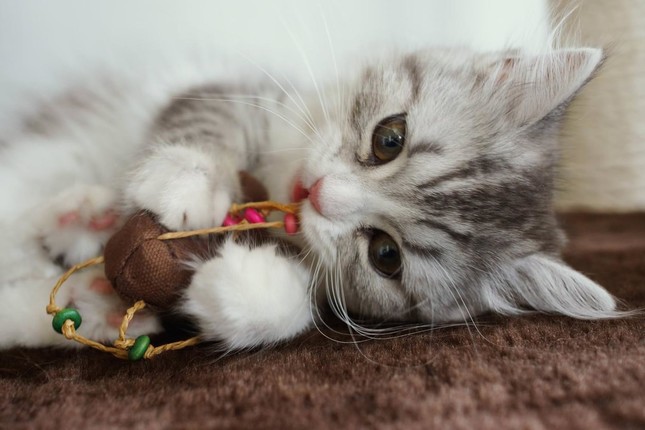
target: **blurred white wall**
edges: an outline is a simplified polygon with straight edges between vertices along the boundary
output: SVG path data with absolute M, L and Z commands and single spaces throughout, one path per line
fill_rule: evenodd
M 132 62 L 189 51 L 226 51 L 247 56 L 260 63 L 308 77 L 305 57 L 318 77 L 324 77 L 333 71 L 332 46 L 340 62 L 356 53 L 366 54 L 393 46 L 409 48 L 431 44 L 464 44 L 483 49 L 493 49 L 508 46 L 540 47 L 544 45 L 548 24 L 545 0 L 398 0 L 190 0 L 184 1 L 154 0 L 119 0 L 103 1 L 71 0 L 0 0 L 0 108 L 10 106 L 25 88 L 38 89 L 64 79 L 61 75 L 102 61 L 129 67 Z

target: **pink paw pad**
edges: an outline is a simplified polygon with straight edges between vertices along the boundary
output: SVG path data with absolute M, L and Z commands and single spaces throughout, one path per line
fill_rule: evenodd
M 115 293 L 115 292 L 111 284 L 107 279 L 98 277 L 93 280 L 90 284 L 90 289 L 100 294 L 111 294 Z
M 106 321 L 108 325 L 114 328 L 120 328 L 127 310 L 124 309 L 123 311 L 112 311 L 107 313 L 106 317 Z M 141 324 L 145 322 L 146 317 L 150 315 L 150 313 L 144 310 L 145 311 L 139 311 L 129 323 L 129 327 L 135 327 L 141 326 Z
M 89 229 L 96 231 L 100 231 L 108 229 L 115 225 L 119 217 L 118 213 L 112 209 L 106 211 L 102 214 L 97 216 L 92 217 L 89 223 Z
M 71 211 L 63 214 L 58 217 L 58 223 L 59 227 L 65 227 L 78 222 L 80 219 L 80 215 L 78 211 Z
M 107 313 L 106 317 L 106 321 L 108 325 L 114 328 L 120 328 L 121 325 L 123 321 L 124 315 L 124 313 L 121 313 L 114 311 Z

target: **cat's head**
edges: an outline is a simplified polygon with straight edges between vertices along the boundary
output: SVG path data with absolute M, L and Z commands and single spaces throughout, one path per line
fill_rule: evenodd
M 596 49 L 559 50 L 544 55 L 523 57 L 507 52 L 483 55 L 461 50 L 419 52 L 369 66 L 337 95 L 340 103 L 328 108 L 328 117 L 314 138 L 317 143 L 303 170 L 303 182 L 311 193 L 302 210 L 302 232 L 328 269 L 329 287 L 337 305 L 362 316 L 398 320 L 418 320 L 437 323 L 467 319 L 469 315 L 490 311 L 512 314 L 527 308 L 585 318 L 612 316 L 616 302 L 604 289 L 563 263 L 558 254 L 564 239 L 556 223 L 552 206 L 554 171 L 558 156 L 556 133 L 565 107 L 601 64 L 603 52 Z

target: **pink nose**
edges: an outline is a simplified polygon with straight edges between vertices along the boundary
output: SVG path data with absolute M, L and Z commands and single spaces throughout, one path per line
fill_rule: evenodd
M 320 193 L 322 188 L 323 178 L 321 178 L 314 183 L 309 190 L 309 195 L 308 197 L 310 202 L 317 212 L 322 215 L 321 207 L 320 202 Z

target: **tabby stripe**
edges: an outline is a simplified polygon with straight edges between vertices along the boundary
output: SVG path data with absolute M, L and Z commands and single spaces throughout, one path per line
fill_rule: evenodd
M 172 130 L 176 128 L 191 128 L 195 127 L 214 128 L 221 128 L 224 121 L 221 117 L 216 117 L 214 116 L 208 117 L 201 115 L 184 115 L 186 116 L 172 118 L 159 123 L 159 126 L 167 130 Z
M 229 120 L 237 120 L 231 111 L 234 107 L 230 106 L 216 106 L 204 104 L 203 106 L 194 106 L 192 110 L 176 111 L 170 115 L 164 114 L 161 118 L 162 121 L 181 121 L 190 118 L 198 118 L 207 120 L 211 120 L 214 118 L 219 118 Z
M 418 63 L 416 57 L 412 56 L 407 56 L 403 62 L 403 66 L 408 74 L 411 84 L 412 98 L 412 102 L 416 103 L 419 97 L 421 91 L 422 79 L 422 70 Z
M 469 166 L 467 166 L 442 175 L 424 183 L 417 185 L 417 189 L 422 190 L 435 187 L 441 183 L 458 179 L 463 179 L 472 176 L 475 172 L 473 168 Z
M 223 134 L 210 129 L 180 129 L 176 130 L 169 130 L 168 133 L 172 138 L 177 139 L 183 139 L 188 142 L 195 141 L 205 141 L 203 140 L 222 142 L 223 140 Z
M 165 122 L 177 118 L 183 118 L 198 115 L 201 117 L 216 116 L 233 120 L 237 119 L 230 111 L 235 108 L 236 103 L 234 102 L 207 100 L 175 99 L 172 103 L 160 116 L 160 120 Z
M 416 186 L 419 189 L 433 188 L 443 182 L 458 179 L 463 179 L 480 175 L 486 175 L 494 173 L 505 173 L 510 170 L 512 171 L 507 162 L 501 159 L 494 159 L 484 156 L 482 156 L 471 161 L 466 165 L 458 169 Z
M 455 230 L 447 225 L 435 220 L 427 219 L 423 219 L 418 222 L 443 232 L 450 236 L 454 241 L 461 243 L 469 243 L 472 239 L 472 234 L 468 233 L 462 233 Z
M 361 114 L 366 106 L 364 99 L 364 95 L 359 93 L 356 97 L 352 108 L 350 112 L 350 124 L 358 134 L 358 141 L 362 140 L 363 130 L 360 120 Z

